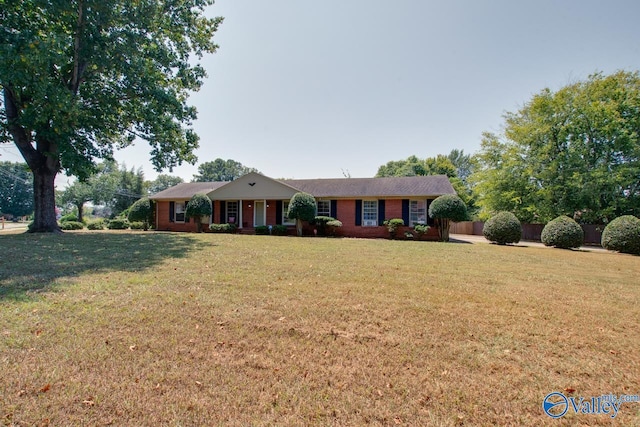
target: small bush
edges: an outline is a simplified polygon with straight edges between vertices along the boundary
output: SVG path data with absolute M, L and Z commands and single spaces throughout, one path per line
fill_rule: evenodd
M 329 221 L 326 223 L 326 227 L 327 235 L 330 236 L 335 236 L 339 233 L 338 232 L 342 226 L 342 222 L 336 219 L 336 220 Z
M 449 241 L 450 225 L 450 221 L 457 222 L 468 220 L 468 214 L 467 207 L 463 200 L 458 196 L 454 194 L 446 194 L 435 198 L 429 207 L 429 216 L 435 220 L 438 228 L 439 235 L 441 240 L 446 242 Z
M 255 229 L 255 233 L 258 235 L 268 235 L 270 234 L 269 227 L 265 225 L 261 226 L 256 226 Z
M 103 230 L 104 228 L 104 222 L 102 219 L 98 219 L 98 220 L 91 221 L 87 224 L 87 228 L 90 230 Z
M 390 238 L 395 239 L 397 235 L 398 228 L 404 226 L 404 220 L 400 218 L 392 218 L 394 219 L 385 220 L 383 223 L 384 226 L 386 226 L 390 236 Z
M 84 228 L 84 224 L 80 222 L 76 221 L 63 221 L 65 222 L 61 222 L 60 227 L 63 230 L 80 230 Z
M 69 213 L 62 216 L 59 221 L 60 223 L 69 222 L 78 222 L 78 218 L 77 214 L 73 213 Z
M 223 224 L 216 224 L 214 223 L 209 225 L 210 231 L 211 231 L 215 233 L 229 233 L 231 234 L 236 232 L 237 228 L 235 224 L 231 224 L 227 223 Z
M 111 220 L 107 223 L 107 228 L 113 230 L 125 230 L 129 228 L 129 223 L 127 219 L 123 218 L 115 218 Z
M 428 225 L 424 224 L 415 224 L 413 228 L 412 238 L 413 236 L 413 232 L 419 238 L 420 238 L 427 233 L 430 228 Z
M 148 225 L 141 221 L 133 221 L 135 222 L 130 222 L 130 229 L 135 230 L 146 230 L 148 229 Z
M 272 234 L 275 235 L 280 236 L 284 236 L 288 234 L 288 230 L 287 226 L 283 225 L 274 225 L 272 229 Z
M 154 202 L 148 198 L 143 198 L 136 201 L 133 205 L 128 208 L 128 212 L 127 217 L 132 224 L 131 229 L 141 229 L 148 230 L 150 224 L 153 223 Z M 133 225 L 134 222 L 142 224 L 142 228 L 134 228 Z
M 323 236 L 327 235 L 327 229 L 326 224 L 331 221 L 335 221 L 335 218 L 328 216 L 316 216 L 313 221 L 313 223 L 316 227 L 316 229 L 318 233 L 318 235 Z
M 625 215 L 612 220 L 604 229 L 601 239 L 601 243 L 602 247 L 609 250 L 638 255 L 640 255 L 640 219 L 631 215 Z
M 520 222 L 514 214 L 510 212 L 500 212 L 485 222 L 483 229 L 483 234 L 486 239 L 501 245 L 519 242 L 522 234 L 522 227 Z
M 546 246 L 551 246 L 566 249 L 579 247 L 583 244 L 584 238 L 584 232 L 578 223 L 574 220 L 566 216 L 559 216 L 545 225 L 541 235 L 541 241 Z

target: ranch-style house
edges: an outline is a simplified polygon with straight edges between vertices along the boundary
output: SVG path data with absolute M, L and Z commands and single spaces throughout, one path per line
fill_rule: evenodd
M 433 224 L 427 213 L 431 202 L 440 195 L 456 193 L 446 175 L 403 177 L 370 178 L 306 179 L 273 179 L 258 173 L 250 173 L 230 182 L 205 182 L 183 183 L 154 194 L 150 198 L 156 202 L 155 230 L 196 232 L 196 224 L 185 217 L 185 206 L 192 196 L 198 193 L 206 194 L 212 201 L 213 212 L 207 223 L 231 223 L 236 225 L 241 233 L 251 233 L 255 227 L 267 225 L 289 225 L 293 234 L 295 223 L 286 216 L 290 199 L 295 193 L 305 192 L 315 196 L 317 203 L 317 215 L 329 216 L 342 221 L 341 235 L 348 237 L 388 237 L 388 232 L 383 225 L 384 219 L 403 218 L 406 227 L 412 227 L 416 224 Z M 425 237 L 437 239 L 437 230 L 433 226 Z

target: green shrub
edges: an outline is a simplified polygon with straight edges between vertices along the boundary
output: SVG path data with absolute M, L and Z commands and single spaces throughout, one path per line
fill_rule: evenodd
M 397 232 L 399 228 L 400 227 L 404 226 L 404 220 L 400 218 L 392 218 L 394 219 L 385 220 L 383 223 L 384 226 L 386 226 L 389 233 L 391 239 L 395 239 L 397 236 Z
M 318 235 L 322 236 L 326 236 L 327 234 L 327 229 L 326 224 L 331 221 L 335 221 L 335 218 L 328 216 L 316 216 L 313 221 L 313 223 L 316 227 L 316 228 Z
M 463 200 L 458 196 L 454 194 L 446 194 L 434 199 L 429 208 L 429 216 L 435 220 L 438 227 L 439 234 L 441 241 L 449 241 L 450 222 L 452 221 L 456 222 L 468 220 L 468 214 L 467 207 Z
M 84 228 L 84 224 L 82 222 L 74 221 L 65 221 L 60 223 L 60 228 L 63 230 L 80 230 Z
M 153 221 L 154 207 L 154 202 L 148 198 L 143 198 L 136 201 L 132 206 L 128 208 L 128 212 L 127 216 L 132 225 L 131 228 L 134 229 L 133 224 L 134 222 L 138 222 L 142 224 L 142 228 L 134 228 L 137 229 L 141 229 L 148 230 L 149 226 Z
M 342 226 L 342 222 L 336 219 L 336 220 L 329 221 L 326 223 L 326 227 L 327 235 L 331 236 L 335 236 L 339 233 L 338 232 Z
M 302 192 L 295 193 L 290 201 L 287 214 L 288 219 L 296 219 L 296 228 L 298 236 L 302 236 L 302 221 L 312 222 L 316 216 L 317 208 L 317 204 L 315 198 L 310 194 Z
M 73 213 L 69 213 L 62 216 L 59 221 L 60 223 L 67 222 L 78 222 L 78 218 L 77 214 Z
M 631 215 L 625 215 L 612 220 L 604 229 L 601 239 L 601 244 L 603 248 L 624 253 L 640 255 L 640 219 Z
M 223 224 L 216 224 L 214 223 L 209 225 L 210 231 L 211 231 L 215 233 L 235 233 L 237 229 L 236 225 L 227 223 Z
M 211 201 L 207 195 L 203 193 L 198 193 L 193 196 L 187 204 L 185 214 L 186 218 L 194 218 L 197 227 L 197 231 L 200 232 L 202 231 L 202 227 L 201 222 L 202 217 L 209 216 L 212 214 L 212 205 Z
M 129 228 L 129 223 L 127 219 L 123 218 L 115 218 L 107 222 L 107 228 L 113 230 L 125 230 Z
M 284 236 L 288 234 L 288 230 L 287 226 L 283 225 L 276 225 L 272 227 L 272 234 L 275 235 L 280 236 Z
M 103 230 L 104 228 L 104 222 L 102 219 L 100 219 L 91 221 L 87 224 L 87 228 L 90 230 Z
M 541 236 L 541 240 L 544 245 L 567 249 L 580 247 L 584 240 L 584 232 L 578 223 L 574 220 L 566 216 L 559 216 L 548 223 L 544 226 Z
M 413 228 L 413 232 L 419 238 L 420 238 L 427 233 L 430 228 L 428 225 L 424 224 L 415 224 Z M 412 236 L 413 238 L 413 234 L 412 233 Z
M 483 230 L 483 234 L 486 239 L 492 242 L 502 245 L 510 243 L 519 243 L 522 233 L 522 227 L 520 222 L 514 214 L 510 212 L 503 211 L 490 218 L 484 225 Z
M 130 229 L 135 230 L 145 230 L 145 232 L 148 228 L 148 224 L 145 224 L 145 222 L 139 221 L 133 221 L 135 222 L 130 222 Z
M 269 227 L 265 225 L 261 226 L 256 226 L 255 229 L 255 233 L 258 235 L 268 235 L 270 234 Z

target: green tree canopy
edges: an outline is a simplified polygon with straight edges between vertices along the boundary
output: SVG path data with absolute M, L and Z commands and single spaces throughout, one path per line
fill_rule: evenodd
M 243 165 L 241 163 L 231 159 L 225 160 L 218 158 L 213 161 L 202 163 L 198 168 L 198 174 L 193 176 L 193 182 L 232 181 L 251 172 L 259 172 L 254 168 L 250 168 Z
M 638 73 L 621 71 L 608 76 L 598 73 L 583 81 L 567 85 L 556 92 L 546 89 L 537 94 L 517 113 L 506 113 L 504 132 L 498 135 L 486 133 L 478 156 L 479 168 L 473 178 L 480 204 L 486 215 L 499 210 L 513 211 L 523 222 L 546 222 L 560 215 L 567 215 L 581 222 L 605 223 L 618 216 L 627 214 L 640 215 L 640 77 Z
M 154 194 L 184 182 L 184 181 L 181 177 L 164 174 L 159 174 L 156 179 L 147 183 L 148 190 L 149 194 Z
M 468 212 L 467 207 L 463 200 L 458 196 L 453 194 L 446 194 L 434 199 L 429 208 L 429 216 L 436 220 L 436 224 L 438 227 L 440 237 L 442 241 L 449 241 L 450 221 L 458 222 L 468 220 Z
M 116 183 L 115 188 L 111 195 L 111 199 L 107 202 L 107 206 L 111 209 L 111 217 L 116 216 L 123 212 L 136 201 L 142 198 L 147 194 L 146 183 L 144 177 L 144 173 L 141 168 L 135 169 L 133 166 L 129 171 L 124 163 L 115 173 L 115 179 Z
M 146 197 L 136 201 L 129 209 L 128 214 L 128 218 L 129 222 L 142 222 L 144 230 L 146 231 L 149 229 L 149 225 L 153 222 L 154 209 L 154 205 L 153 201 Z
M 302 192 L 299 192 L 294 194 L 290 201 L 287 214 L 287 217 L 291 219 L 296 219 L 296 227 L 298 236 L 302 236 L 302 221 L 313 221 L 317 212 L 317 203 L 314 197 L 310 194 Z
M 97 166 L 97 172 L 83 180 L 76 180 L 60 193 L 59 202 L 62 204 L 70 204 L 77 208 L 79 222 L 83 222 L 84 205 L 88 202 L 92 202 L 96 204 L 106 203 L 112 200 L 117 186 L 117 163 L 113 161 L 105 161 Z
M 201 193 L 197 193 L 191 198 L 186 207 L 185 215 L 189 218 L 194 218 L 199 232 L 201 231 L 201 218 L 204 216 L 208 216 L 212 214 L 212 205 L 211 201 L 207 195 Z
M 95 159 L 112 157 L 113 150 L 132 144 L 136 138 L 147 141 L 151 147 L 151 160 L 156 169 L 171 168 L 183 162 L 195 163 L 194 149 L 198 148 L 198 137 L 190 127 L 197 111 L 186 103 L 189 93 L 199 89 L 207 73 L 197 61 L 205 54 L 217 50 L 212 38 L 222 19 L 204 17 L 204 10 L 214 0 L 81 0 L 69 1 L 31 0 L 3 2 L 0 8 L 0 90 L 0 142 L 14 142 L 34 175 L 35 215 L 32 231 L 60 231 L 55 219 L 54 177 L 62 170 L 81 178 L 89 176 L 95 167 Z
M 22 216 L 32 214 L 34 207 L 33 186 L 30 173 L 27 165 L 23 163 L 4 162 L 0 162 L 0 214 L 7 214 L 15 216 Z

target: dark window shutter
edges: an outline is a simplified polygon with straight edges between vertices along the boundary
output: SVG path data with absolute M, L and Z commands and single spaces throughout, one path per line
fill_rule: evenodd
M 410 222 L 410 213 L 409 215 L 410 209 L 410 203 L 409 199 L 403 199 L 402 202 L 402 218 L 406 226 L 407 225 L 408 226 Z
M 171 201 L 169 203 L 169 220 L 170 222 L 174 222 L 175 204 L 175 202 Z
M 282 223 L 283 203 L 283 201 L 281 200 L 277 200 L 276 203 L 276 225 L 281 225 Z
M 224 201 L 220 201 L 220 223 L 222 224 L 227 222 L 225 217 L 226 213 L 226 202 Z
M 427 225 L 432 226 L 436 223 L 435 222 L 433 218 L 429 215 L 429 209 L 431 204 L 433 200 L 428 198 L 426 207 L 427 217 Z
M 331 200 L 330 203 L 330 216 L 336 219 L 337 219 L 337 200 Z
M 378 200 L 378 225 L 382 225 L 385 219 L 385 201 L 385 199 Z
M 357 226 L 361 226 L 362 224 L 362 200 L 355 200 L 355 225 Z

